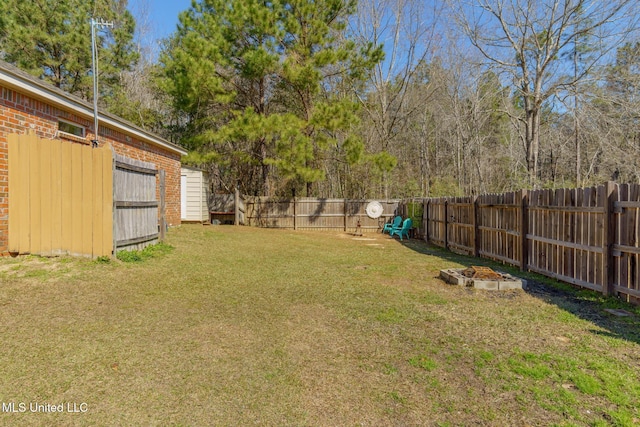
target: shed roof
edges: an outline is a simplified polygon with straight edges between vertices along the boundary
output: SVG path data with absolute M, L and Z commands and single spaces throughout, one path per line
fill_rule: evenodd
M 71 112 L 83 117 L 93 119 L 94 115 L 92 104 L 74 95 L 68 93 L 48 83 L 33 76 L 6 62 L 0 60 L 0 83 L 64 110 Z M 161 147 L 177 154 L 184 155 L 188 154 L 185 149 L 137 126 L 130 122 L 115 115 L 99 110 L 98 117 L 101 125 L 105 125 L 155 146 Z

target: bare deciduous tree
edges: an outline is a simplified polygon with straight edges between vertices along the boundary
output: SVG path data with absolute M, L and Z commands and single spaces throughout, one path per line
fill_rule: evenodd
M 418 104 L 407 105 L 409 83 L 414 79 L 418 64 L 429 60 L 433 54 L 440 39 L 437 35 L 438 23 L 442 10 L 442 5 L 437 2 L 426 2 L 422 0 L 360 0 L 357 13 L 351 22 L 351 33 L 359 44 L 383 45 L 386 57 L 369 72 L 368 81 L 371 90 L 358 95 L 373 131 L 371 141 L 383 151 L 387 152 L 398 136 L 409 123 L 411 118 L 417 111 Z M 385 177 L 384 188 L 385 197 L 388 197 L 388 183 Z
M 170 113 L 162 99 L 159 90 L 155 87 L 153 73 L 160 47 L 159 42 L 154 36 L 154 25 L 151 19 L 149 0 L 139 0 L 132 12 L 136 20 L 136 31 L 134 41 L 139 60 L 133 69 L 120 72 L 120 80 L 123 90 L 123 96 L 119 103 L 117 113 L 143 128 L 163 135 L 168 136 L 163 123 Z
M 586 76 L 617 43 L 637 27 L 637 14 L 631 10 L 637 7 L 637 0 L 613 0 L 606 2 L 586 0 L 482 0 L 478 1 L 450 0 L 459 23 L 473 45 L 492 63 L 497 65 L 511 79 L 516 95 L 521 102 L 521 113 L 517 118 L 522 125 L 521 138 L 525 152 L 530 185 L 536 185 L 538 174 L 538 162 L 540 143 L 541 116 L 544 104 L 555 95 L 567 89 Z M 562 54 L 570 50 L 576 41 L 588 32 L 597 43 L 598 53 L 593 55 L 580 72 L 573 75 L 563 70 Z

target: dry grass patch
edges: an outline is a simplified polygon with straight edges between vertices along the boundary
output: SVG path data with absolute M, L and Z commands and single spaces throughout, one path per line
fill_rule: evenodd
M 84 259 L 0 259 L 0 323 L 4 326 L 0 360 L 0 399 L 6 403 L 87 403 L 86 413 L 0 413 L 0 424 L 7 425 L 297 425 L 417 425 L 635 425 L 640 418 L 640 340 L 637 308 L 623 306 L 635 316 L 620 319 L 603 312 L 604 307 L 620 307 L 619 303 L 587 293 L 536 283 L 527 291 L 484 292 L 447 285 L 437 278 L 439 269 L 479 263 L 441 251 L 414 240 L 402 243 L 381 235 L 366 235 L 367 241 L 347 235 L 195 225 L 171 230 L 168 241 L 175 249 L 137 263 L 100 263 Z

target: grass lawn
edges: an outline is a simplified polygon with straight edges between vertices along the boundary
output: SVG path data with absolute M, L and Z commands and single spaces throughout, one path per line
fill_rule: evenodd
M 437 278 L 440 268 L 483 264 L 518 274 L 499 265 L 454 255 L 415 240 L 401 242 L 379 234 L 356 238 L 347 234 L 279 231 L 241 227 L 188 225 L 169 231 L 168 242 L 174 249 L 139 262 L 102 262 L 68 258 L 48 259 L 31 257 L 0 259 L 0 404 L 0 425 L 10 425 L 361 426 L 455 426 L 640 425 L 640 310 L 591 293 L 542 282 L 540 276 L 526 275 L 533 282 L 527 291 L 488 292 L 448 285 Z M 624 308 L 634 315 L 618 318 L 602 310 L 608 307 Z M 63 403 L 65 413 L 43 412 Z

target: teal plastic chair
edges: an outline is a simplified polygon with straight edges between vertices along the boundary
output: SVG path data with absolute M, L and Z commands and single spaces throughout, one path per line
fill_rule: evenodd
M 392 238 L 394 235 L 398 235 L 400 238 L 400 240 L 403 240 L 403 236 L 405 236 L 409 239 L 409 230 L 411 230 L 412 226 L 412 222 L 411 218 L 408 218 L 403 221 L 402 226 L 402 227 L 397 228 L 393 228 L 389 233 Z
M 402 217 L 400 216 L 396 216 L 391 223 L 388 223 L 384 224 L 384 226 L 382 230 L 382 233 L 389 232 L 394 228 L 399 228 L 401 227 Z

